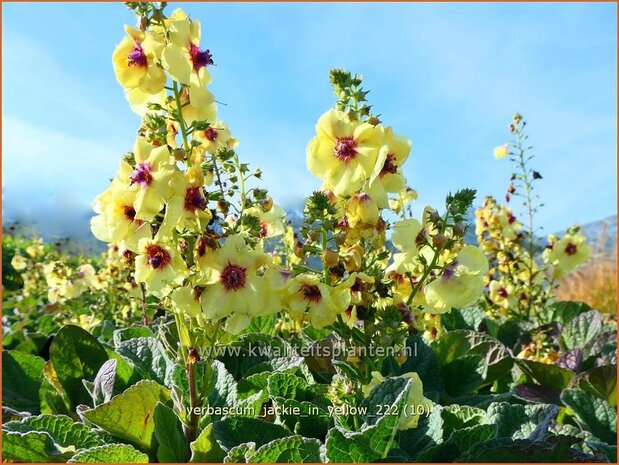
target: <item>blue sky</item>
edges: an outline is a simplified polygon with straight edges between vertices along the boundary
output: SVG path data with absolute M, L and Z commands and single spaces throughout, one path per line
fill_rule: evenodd
M 611 3 L 581 4 L 385 4 L 179 3 L 191 16 L 202 21 L 202 47 L 211 49 L 217 66 L 212 68 L 212 90 L 220 102 L 219 113 L 240 141 L 239 153 L 245 161 L 263 168 L 265 185 L 283 206 L 295 205 L 321 183 L 305 170 L 305 146 L 312 136 L 317 118 L 333 103 L 327 76 L 329 68 L 342 67 L 363 74 L 371 102 L 384 121 L 413 140 L 413 150 L 405 169 L 409 184 L 418 190 L 417 213 L 427 204 L 441 207 L 446 193 L 462 187 L 475 187 L 480 195 L 503 195 L 511 172 L 508 160 L 494 161 L 491 150 L 506 141 L 508 123 L 515 110 L 525 115 L 536 154 L 535 168 L 544 176 L 537 189 L 545 204 L 538 221 L 550 233 L 576 223 L 588 223 L 616 213 L 617 78 L 616 5 Z M 135 21 L 122 4 L 2 3 L 3 218 L 42 222 L 54 232 L 80 233 L 72 228 L 85 228 L 90 203 L 114 175 L 120 155 L 131 148 L 139 120 L 128 107 L 112 71 L 111 53 L 123 34 L 123 24 Z

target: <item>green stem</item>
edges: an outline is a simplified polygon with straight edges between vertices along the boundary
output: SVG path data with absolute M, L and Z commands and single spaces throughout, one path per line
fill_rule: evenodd
M 192 351 L 193 351 L 197 354 L 196 349 L 190 349 L 190 356 L 186 363 L 186 370 L 189 387 L 189 398 L 190 411 L 188 417 L 188 427 L 186 430 L 186 436 L 189 443 L 194 442 L 197 436 L 199 425 L 199 419 L 200 417 L 196 410 L 200 405 L 199 397 L 197 393 L 196 364 L 197 361 L 194 357 Z
M 410 306 L 414 298 L 417 294 L 421 288 L 427 278 L 436 265 L 440 256 L 441 252 L 444 250 L 446 243 L 445 243 L 436 249 L 432 260 L 429 266 L 424 269 L 424 273 L 421 278 L 415 286 L 412 291 L 407 300 L 406 304 Z M 445 231 L 445 226 L 447 225 L 449 218 L 449 205 L 446 205 L 446 211 L 445 216 L 441 225 L 439 229 L 439 234 L 443 234 Z
M 535 246 L 533 222 L 534 212 L 532 193 L 532 181 L 529 176 L 529 172 L 527 168 L 527 161 L 525 158 L 525 150 L 522 145 L 523 137 L 519 129 L 517 132 L 517 138 L 516 147 L 518 154 L 518 166 L 521 171 L 522 181 L 524 185 L 525 195 L 525 201 L 524 203 L 527 210 L 528 220 L 528 231 L 529 237 L 528 252 L 529 256 L 528 265 L 529 271 L 528 284 L 529 292 L 532 297 L 533 287 L 533 274 L 535 262 L 534 256 L 535 250 Z M 529 316 L 535 316 L 530 314 L 534 311 L 533 305 L 529 305 Z
M 179 124 L 183 141 L 183 148 L 188 152 L 187 155 L 188 157 L 190 148 L 188 141 L 188 133 L 186 125 L 182 113 L 182 108 L 183 106 L 180 99 L 180 90 L 177 82 L 173 80 L 173 86 L 174 96 L 177 108 L 177 113 L 176 117 Z

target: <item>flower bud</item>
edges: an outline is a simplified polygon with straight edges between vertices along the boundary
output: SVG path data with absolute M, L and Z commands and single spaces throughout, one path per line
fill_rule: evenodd
M 143 32 L 148 28 L 149 24 L 149 20 L 146 16 L 142 15 L 144 16 L 140 16 L 137 21 L 137 27 Z
M 344 258 L 344 262 L 347 272 L 359 271 L 363 265 L 363 260 L 364 252 L 363 248 L 357 243 L 351 247 L 347 250 Z
M 339 261 L 339 257 L 338 253 L 330 249 L 325 249 L 322 254 L 322 260 L 325 266 L 329 268 L 335 267 L 338 263 Z
M 379 124 L 380 124 L 380 122 L 379 118 L 375 116 L 372 116 L 368 118 L 367 122 L 372 125 L 375 126 Z
M 310 241 L 315 242 L 319 239 L 319 235 L 318 232 L 312 229 L 313 230 L 309 230 L 307 236 Z
M 300 241 L 296 241 L 294 247 L 294 254 L 299 258 L 304 258 L 305 254 L 303 247 L 303 245 Z
M 223 215 L 227 214 L 229 210 L 229 205 L 227 201 L 223 200 L 219 200 L 217 203 L 217 208 Z
M 178 161 L 184 161 L 186 156 L 184 148 L 178 147 L 174 149 L 173 153 L 173 157 Z
M 460 222 L 456 224 L 453 229 L 455 235 L 460 237 L 464 236 L 465 232 L 465 229 L 462 223 Z
M 268 197 L 262 201 L 262 208 L 264 212 L 268 212 L 272 209 L 273 205 L 273 199 L 270 197 Z
M 433 246 L 439 248 L 443 248 L 446 246 L 447 242 L 447 238 L 442 234 L 438 234 L 434 236 L 433 235 L 432 240 Z
M 346 240 L 346 235 L 341 232 L 334 235 L 334 240 L 337 245 L 340 246 L 344 244 Z

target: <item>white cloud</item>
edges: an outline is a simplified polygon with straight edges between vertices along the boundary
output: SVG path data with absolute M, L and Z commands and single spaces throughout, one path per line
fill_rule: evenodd
M 2 173 L 4 218 L 32 222 L 54 229 L 70 232 L 70 225 L 77 223 L 82 224 L 95 196 L 106 188 L 109 178 L 114 177 L 121 151 L 112 144 L 106 146 L 94 141 L 76 137 L 37 126 L 10 116 L 3 115 L 2 136 L 3 166 Z

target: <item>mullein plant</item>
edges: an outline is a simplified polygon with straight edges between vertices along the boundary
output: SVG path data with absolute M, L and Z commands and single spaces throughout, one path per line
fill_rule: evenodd
M 545 245 L 538 236 L 539 231 L 534 224 L 534 216 L 542 205 L 534 191 L 535 183 L 543 177 L 529 165 L 533 158 L 532 147 L 528 145 L 528 136 L 524 131 L 526 123 L 520 114 L 516 114 L 509 125 L 510 141 L 494 149 L 494 158 L 499 159 L 508 158 L 515 165 L 505 197 L 505 204 L 501 204 L 491 196 L 486 197 L 481 208 L 476 209 L 476 234 L 481 247 L 488 256 L 490 269 L 485 278 L 485 299 L 489 313 L 497 317 L 512 317 L 537 321 L 540 312 L 552 298 L 552 293 L 559 279 L 587 260 L 591 252 L 577 226 L 569 228 L 564 236 L 560 238 L 550 234 Z M 521 198 L 525 221 L 519 220 L 509 205 L 514 198 Z
M 428 206 L 418 220 L 411 217 L 410 201 L 416 198 L 416 192 L 406 186 L 403 167 L 411 151 L 411 141 L 380 121 L 368 105 L 360 76 L 341 70 L 331 70 L 330 78 L 337 100 L 336 104 L 319 118 L 315 135 L 307 145 L 307 166 L 310 172 L 323 181 L 323 185 L 307 199 L 304 211 L 304 222 L 294 240 L 295 259 L 283 283 L 282 306 L 299 328 L 305 322 L 316 328 L 328 328 L 336 332 L 349 348 L 354 348 L 359 355 L 336 361 L 342 375 L 366 388 L 378 384 L 384 359 L 378 347 L 403 347 L 409 335 L 418 333 L 432 341 L 441 331 L 440 314 L 475 303 L 482 296 L 483 280 L 488 270 L 487 260 L 480 248 L 463 244 L 465 213 L 473 202 L 475 191 L 465 189 L 447 197 L 444 214 Z M 334 383 L 344 383 L 340 377 Z
M 283 211 L 275 206 L 265 190 L 251 187 L 252 181 L 260 178 L 261 172 L 241 163 L 235 149 L 237 143 L 226 124 L 218 119 L 214 97 L 208 89 L 211 79 L 209 71 L 214 62 L 211 52 L 201 46 L 201 24 L 177 8 L 169 17 L 164 13 L 165 3 L 127 3 L 137 16 L 137 28 L 125 26 L 125 35 L 112 55 L 114 71 L 131 107 L 142 119 L 132 151 L 124 155 L 109 188 L 95 199 L 91 230 L 97 238 L 114 245 L 125 260 L 132 264 L 132 277 L 136 285 L 145 323 L 149 323 L 157 310 L 163 308 L 173 315 L 180 341 L 176 349 L 179 362 L 185 366 L 190 385 L 196 385 L 196 362 L 207 356 L 205 347 L 216 344 L 223 333 L 237 334 L 244 330 L 254 317 L 275 313 L 280 310 L 277 259 L 264 251 L 265 240 L 284 233 Z M 189 439 L 195 439 L 199 418 L 191 412 L 187 417 L 185 431 Z M 199 407 L 203 401 L 195 389 L 190 389 L 189 407 Z
M 163 3 L 128 3 L 138 16 L 138 28 L 126 27 L 126 34 L 113 54 L 113 67 L 131 108 L 143 117 L 132 151 L 124 155 L 109 188 L 95 199 L 91 229 L 96 237 L 115 246 L 124 259 L 133 264 L 132 277 L 139 291 L 145 324 L 150 322 L 155 310 L 164 309 L 172 315 L 179 337 L 177 360 L 184 365 L 190 386 L 185 431 L 189 439 L 195 439 L 200 418 L 192 412 L 206 401 L 196 392 L 196 361 L 210 357 L 208 347 L 228 341 L 246 329 L 254 318 L 281 312 L 282 318 L 276 328 L 300 329 L 306 326 L 334 331 L 351 347 L 370 349 L 363 355 L 338 362 L 344 376 L 362 393 L 361 387 L 378 383 L 385 355 L 374 355 L 376 347 L 403 347 L 409 334 L 419 332 L 433 340 L 440 332 L 440 314 L 478 301 L 489 264 L 479 248 L 463 244 L 465 214 L 474 199 L 474 191 L 466 189 L 447 197 L 444 214 L 426 207 L 420 221 L 412 218 L 410 202 L 417 194 L 407 187 L 401 168 L 410 154 L 411 142 L 373 116 L 359 77 L 342 70 L 331 71 L 331 80 L 339 101 L 319 119 L 316 134 L 307 147 L 307 169 L 324 181 L 323 187 L 308 198 L 304 211 L 305 221 L 298 232 L 285 223 L 285 214 L 262 189 L 251 186 L 262 174 L 240 162 L 229 127 L 217 118 L 215 100 L 208 88 L 213 55 L 200 45 L 201 24 L 178 9 L 166 17 Z M 425 401 L 417 388 L 408 403 L 419 404 Z M 388 211 L 402 219 L 392 224 L 385 219 Z M 393 248 L 387 243 L 389 232 Z

